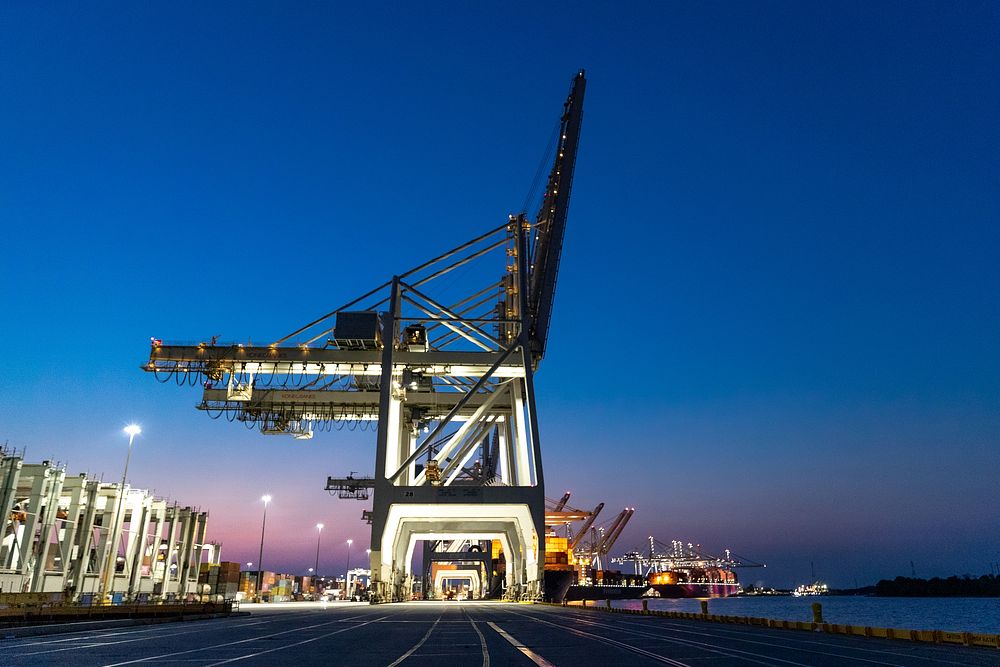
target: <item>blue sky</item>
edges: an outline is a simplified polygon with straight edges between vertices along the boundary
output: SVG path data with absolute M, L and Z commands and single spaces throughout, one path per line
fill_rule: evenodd
M 360 506 L 334 501 L 322 491 L 324 474 L 372 470 L 371 434 L 324 434 L 306 443 L 266 438 L 195 412 L 198 391 L 161 386 L 140 371 L 150 335 L 170 340 L 275 339 L 391 275 L 495 225 L 521 206 L 575 70 L 586 68 L 589 81 L 581 146 L 549 349 L 537 382 L 549 495 L 572 488 L 576 505 L 638 508 L 620 546 L 640 546 L 648 534 L 732 550 L 770 564 L 744 576 L 786 586 L 817 574 L 842 587 L 900 574 L 981 573 L 1000 557 L 996 486 L 1000 437 L 1000 123 L 1000 11 L 993 3 L 638 3 L 634 5 L 510 3 L 486 7 L 451 4 L 217 3 L 67 4 L 12 2 L 0 9 L 0 213 L 3 224 L 0 309 L 0 439 L 82 470 L 117 478 L 125 449 L 120 427 L 134 418 L 145 426 L 130 471 L 131 482 L 211 510 L 210 528 L 232 560 L 255 560 L 259 494 L 270 490 L 270 563 L 296 572 L 313 564 L 315 522 L 327 523 L 325 560 L 342 567 L 346 537 L 367 541 Z

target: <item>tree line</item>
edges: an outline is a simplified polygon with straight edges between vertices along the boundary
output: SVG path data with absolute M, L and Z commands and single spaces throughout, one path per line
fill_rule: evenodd
M 900 576 L 892 580 L 880 580 L 875 587 L 874 595 L 889 597 L 1000 597 L 1000 576 L 992 575 L 983 575 L 977 578 L 965 574 L 963 577 L 951 576 L 946 579 L 935 577 L 931 579 L 910 578 Z

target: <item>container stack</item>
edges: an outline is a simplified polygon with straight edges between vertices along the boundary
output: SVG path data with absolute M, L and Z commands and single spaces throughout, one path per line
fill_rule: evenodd
M 223 562 L 217 565 L 206 563 L 200 564 L 198 584 L 200 592 L 204 595 L 218 596 L 224 599 L 234 599 L 239 589 L 240 579 L 240 569 L 238 563 L 228 562 Z
M 274 586 L 271 590 L 270 602 L 285 602 L 290 600 L 292 596 L 294 584 L 294 579 L 284 575 L 277 575 L 281 578 L 277 579 Z
M 225 599 L 234 599 L 239 589 L 240 579 L 240 564 L 235 562 L 230 562 L 222 561 L 218 568 L 218 580 L 215 592 L 220 595 Z

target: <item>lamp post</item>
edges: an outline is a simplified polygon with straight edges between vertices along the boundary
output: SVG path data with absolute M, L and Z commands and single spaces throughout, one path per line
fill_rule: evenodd
M 108 549 L 108 562 L 106 568 L 107 572 L 102 579 L 100 601 L 104 603 L 104 594 L 109 590 L 113 594 L 114 578 L 117 555 L 117 545 L 116 534 L 118 530 L 119 518 L 124 500 L 124 490 L 131 453 L 135 436 L 141 433 L 141 428 L 135 424 L 130 424 L 122 430 L 129 436 L 129 441 L 126 459 L 116 504 L 112 529 L 107 538 L 109 544 Z
M 345 575 L 345 596 L 350 598 L 349 571 L 350 573 L 350 548 L 353 542 L 353 539 L 347 539 L 347 571 Z
M 262 574 L 263 576 L 262 561 L 266 521 L 266 515 L 267 507 L 272 498 L 270 495 L 265 495 L 260 498 L 264 504 L 262 527 L 258 565 L 258 570 L 256 591 L 257 599 L 261 600 Z
M 324 523 L 316 523 L 317 533 L 317 542 L 316 557 L 315 566 L 314 570 L 317 576 L 319 572 L 319 566 L 320 544 L 321 532 L 324 527 Z

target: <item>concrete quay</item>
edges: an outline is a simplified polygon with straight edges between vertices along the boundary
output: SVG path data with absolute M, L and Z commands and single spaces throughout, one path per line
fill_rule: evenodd
M 198 665 L 244 664 L 267 665 L 437 666 L 558 665 L 666 665 L 698 667 L 757 665 L 922 665 L 1000 665 L 1000 651 L 994 649 L 936 645 L 765 628 L 735 626 L 701 621 L 600 613 L 568 607 L 490 602 L 418 602 L 375 606 L 359 603 L 296 603 L 242 606 L 251 616 L 0 640 L 0 665 L 132 665 L 148 663 Z

